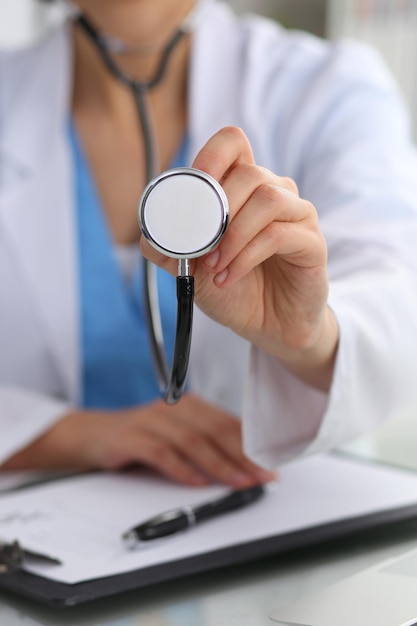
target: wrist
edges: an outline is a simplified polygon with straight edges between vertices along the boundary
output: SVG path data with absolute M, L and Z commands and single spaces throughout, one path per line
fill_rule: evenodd
M 74 411 L 67 414 L 51 425 L 49 429 L 5 461 L 2 466 L 3 470 L 12 471 L 35 470 L 86 470 L 95 469 L 90 461 L 90 457 L 88 449 L 88 433 L 91 426 L 91 421 L 95 421 L 99 415 L 92 411 Z
M 291 349 L 286 349 L 285 352 L 277 355 L 286 368 L 307 384 L 326 392 L 330 389 L 333 376 L 339 340 L 339 329 L 337 321 L 331 309 L 327 306 L 324 312 L 322 320 L 313 340 L 305 346 Z

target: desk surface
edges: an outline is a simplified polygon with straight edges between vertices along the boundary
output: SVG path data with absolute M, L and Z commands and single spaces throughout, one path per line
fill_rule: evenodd
M 132 592 L 83 606 L 66 609 L 52 609 L 4 592 L 0 593 L 0 626 L 61 626 L 72 624 L 79 626 L 264 626 L 273 625 L 267 615 L 276 607 L 345 577 L 377 562 L 417 546 L 417 519 L 387 530 L 368 532 L 354 538 L 252 563 L 158 585 L 151 588 Z M 347 452 L 404 466 L 417 470 L 417 419 L 413 414 L 386 426 L 373 436 L 361 439 L 345 448 Z

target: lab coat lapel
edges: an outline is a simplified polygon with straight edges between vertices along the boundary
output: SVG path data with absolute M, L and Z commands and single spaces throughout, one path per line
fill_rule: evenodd
M 72 192 L 69 175 L 64 182 L 61 171 L 68 169 L 67 156 L 61 146 L 50 155 L 40 171 L 28 181 L 18 186 L 12 185 L 0 195 L 0 225 L 9 241 L 13 257 L 20 268 L 33 299 L 33 312 L 41 321 L 46 343 L 55 359 L 58 370 L 62 380 L 63 394 L 75 401 L 78 395 L 78 348 L 76 280 L 74 252 L 75 248 Z M 55 184 L 55 180 L 60 180 L 60 185 Z
M 15 83 L 25 85 L 34 98 L 18 94 L 18 115 L 13 115 L 13 110 L 6 116 L 8 124 L 3 144 L 4 171 L 9 172 L 0 190 L 0 226 L 10 246 L 16 264 L 20 268 L 33 299 L 33 313 L 39 317 L 48 347 L 55 360 L 58 372 L 61 376 L 63 394 L 75 402 L 78 396 L 78 324 L 75 249 L 74 203 L 70 156 L 65 135 L 65 126 L 67 122 L 70 78 L 70 52 L 67 34 L 62 30 L 48 42 L 34 51 L 21 52 L 20 63 L 13 64 L 18 74 Z M 38 73 L 38 66 L 45 67 L 38 57 L 47 53 L 49 61 L 43 73 Z M 33 102 L 45 102 L 45 108 L 32 107 Z M 28 127 L 33 131 L 25 132 L 25 124 L 28 119 Z

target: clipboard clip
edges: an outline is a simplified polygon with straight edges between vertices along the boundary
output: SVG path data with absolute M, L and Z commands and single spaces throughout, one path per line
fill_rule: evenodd
M 18 541 L 13 541 L 15 542 L 9 543 L 0 542 L 0 576 L 6 574 L 19 570 L 22 566 L 24 555 L 23 551 Z
M 19 542 L 16 540 L 9 543 L 0 541 L 0 576 L 20 570 L 22 567 L 25 559 L 30 559 L 43 562 L 52 565 L 60 565 L 63 563 L 58 559 L 48 555 L 23 548 Z

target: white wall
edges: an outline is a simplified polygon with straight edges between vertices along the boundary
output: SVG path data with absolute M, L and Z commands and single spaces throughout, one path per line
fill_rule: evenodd
M 276 18 L 285 25 L 291 28 L 298 28 L 313 32 L 320 35 L 324 35 L 326 20 L 326 9 L 328 0 L 228 0 L 237 10 L 244 11 L 252 11 Z
M 376 0 L 371 3 L 367 0 L 330 0 L 329 5 L 327 33 L 332 37 L 350 37 L 367 42 L 376 47 L 381 53 L 397 80 L 409 104 L 414 124 L 415 134 L 417 138 L 417 0 L 411 0 L 407 2 L 396 0 Z

